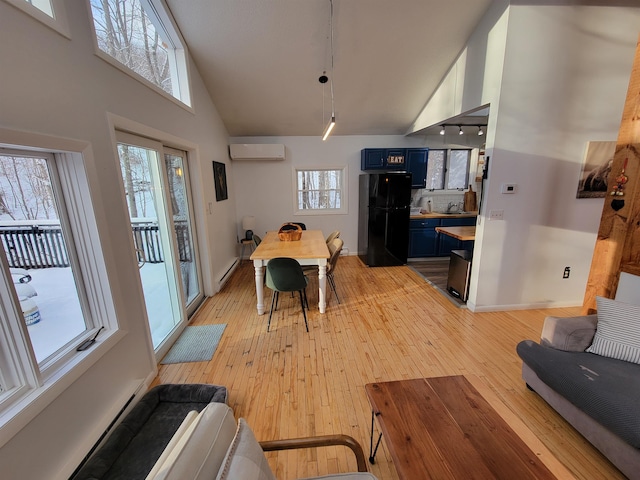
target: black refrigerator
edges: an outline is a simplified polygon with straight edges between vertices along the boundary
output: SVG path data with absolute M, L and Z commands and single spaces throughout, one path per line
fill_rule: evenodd
M 411 173 L 405 172 L 386 172 L 371 174 L 361 174 L 359 178 L 359 215 L 358 238 L 358 255 L 367 266 L 393 266 L 406 264 L 408 251 L 410 206 L 411 196 Z

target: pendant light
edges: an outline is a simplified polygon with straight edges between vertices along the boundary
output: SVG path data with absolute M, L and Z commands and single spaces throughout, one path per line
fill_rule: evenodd
M 322 139 L 324 141 L 327 139 L 334 127 L 336 122 L 335 117 L 334 99 L 333 76 L 334 65 L 333 42 L 333 0 L 329 0 L 330 2 L 330 42 L 331 64 L 330 88 L 331 94 L 331 118 L 328 124 L 325 129 Z
M 441 135 L 445 135 L 445 129 L 444 125 L 442 125 L 439 133 Z

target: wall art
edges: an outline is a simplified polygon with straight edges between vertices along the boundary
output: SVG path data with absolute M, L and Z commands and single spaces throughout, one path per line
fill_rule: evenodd
M 220 201 L 228 199 L 228 192 L 226 174 L 226 167 L 224 163 L 213 161 L 214 180 L 215 184 L 216 201 Z
M 607 193 L 608 181 L 615 152 L 616 145 L 616 141 L 589 141 L 587 146 L 577 191 L 577 198 L 598 198 L 605 197 Z

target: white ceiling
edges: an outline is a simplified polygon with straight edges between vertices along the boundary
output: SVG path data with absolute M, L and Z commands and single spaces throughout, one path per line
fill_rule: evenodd
M 331 78 L 330 0 L 166 0 L 216 106 L 231 136 L 274 136 L 321 135 L 331 115 L 330 82 L 323 85 L 318 80 L 324 71 Z M 405 134 L 461 50 L 492 0 L 333 0 L 333 78 L 336 124 L 333 135 L 376 135 Z

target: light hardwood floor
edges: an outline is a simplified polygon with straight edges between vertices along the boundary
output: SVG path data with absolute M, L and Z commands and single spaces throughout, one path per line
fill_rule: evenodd
M 229 389 L 229 403 L 237 417 L 245 417 L 259 440 L 339 433 L 355 436 L 368 454 L 371 413 L 364 389 L 365 384 L 378 381 L 475 373 L 578 479 L 624 479 L 622 475 L 539 397 L 527 389 L 520 376 L 521 362 L 515 351 L 516 344 L 522 339 L 538 339 L 545 315 L 578 315 L 580 307 L 481 313 L 458 308 L 408 267 L 365 267 L 356 256 L 340 257 L 335 274 L 341 305 L 330 292 L 326 314 L 320 315 L 317 306 L 317 280 L 312 279 L 307 290 L 311 309 L 308 315 L 310 332 L 306 333 L 298 299 L 282 294 L 269 334 L 266 329 L 268 315 L 257 315 L 252 264 L 244 261 L 220 292 L 205 302 L 192 320 L 191 325 L 227 323 L 227 327 L 212 361 L 159 366 L 159 374 L 154 383 L 208 383 L 224 385 Z M 279 480 L 355 470 L 355 461 L 346 448 L 333 447 L 268 454 L 270 464 Z M 375 463 L 369 470 L 381 480 L 398 479 L 383 438 Z

